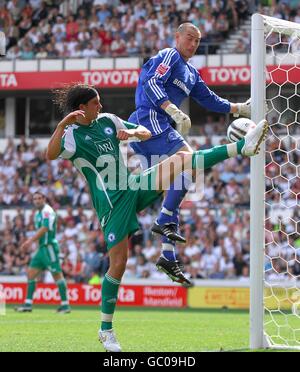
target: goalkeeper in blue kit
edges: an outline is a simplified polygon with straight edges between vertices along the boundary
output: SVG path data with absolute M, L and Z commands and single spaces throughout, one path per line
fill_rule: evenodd
M 201 37 L 200 30 L 191 23 L 185 23 L 180 25 L 176 33 L 176 48 L 169 48 L 162 50 L 148 61 L 142 68 L 135 96 L 136 110 L 129 118 L 129 122 L 137 124 L 141 123 L 152 133 L 152 138 L 144 142 L 132 143 L 131 146 L 136 153 L 143 156 L 146 164 L 142 164 L 145 169 L 156 164 L 158 157 L 164 156 L 170 156 L 180 151 L 186 151 L 192 153 L 192 149 L 185 140 L 183 136 L 188 134 L 191 126 L 190 118 L 178 108 L 187 96 L 191 96 L 198 104 L 212 111 L 222 113 L 232 113 L 236 116 L 250 117 L 250 102 L 242 103 L 231 103 L 227 100 L 219 97 L 206 86 L 198 72 L 188 61 L 197 51 Z M 179 207 L 188 190 L 192 180 L 192 172 L 183 172 L 170 187 L 164 200 L 160 215 L 152 228 L 153 232 L 163 235 L 162 254 L 157 263 L 157 267 L 171 277 L 179 276 L 175 273 L 182 273 L 175 255 L 175 242 L 185 242 L 185 238 L 178 233 L 179 215 Z M 176 124 L 178 130 L 173 130 L 172 123 Z
M 47 159 L 53 160 L 59 157 L 70 160 L 74 166 L 84 177 L 88 185 L 92 201 L 103 231 L 108 250 L 110 265 L 102 283 L 101 326 L 99 332 L 99 338 L 106 350 L 114 352 L 121 351 L 121 347 L 117 340 L 113 330 L 113 318 L 118 297 L 118 291 L 126 266 L 128 255 L 128 238 L 139 229 L 137 213 L 154 203 L 184 170 L 205 169 L 236 155 L 252 156 L 258 153 L 260 144 L 264 139 L 268 126 L 264 119 L 240 141 L 226 145 L 218 146 L 208 150 L 192 152 L 182 151 L 157 165 L 137 175 L 131 174 L 125 164 L 120 147 L 120 142 L 132 138 L 144 141 L 151 139 L 151 132 L 141 125 L 136 125 L 123 120 L 112 114 L 105 113 L 99 114 L 102 108 L 98 92 L 92 86 L 76 84 L 57 91 L 55 102 L 66 112 L 66 116 L 61 120 L 52 136 L 47 149 Z M 186 279 L 180 275 L 172 279 L 183 283 Z

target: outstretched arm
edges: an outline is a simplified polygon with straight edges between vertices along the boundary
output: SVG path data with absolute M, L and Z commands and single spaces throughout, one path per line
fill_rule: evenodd
M 227 113 L 232 113 L 235 117 L 241 116 L 249 118 L 251 117 L 251 104 L 250 99 L 243 103 L 232 103 L 227 100 L 220 97 L 207 87 L 205 83 L 199 75 L 198 78 L 197 83 L 191 92 L 191 97 L 195 99 L 195 101 L 204 107 L 214 112 Z
M 130 138 L 135 137 L 142 141 L 145 141 L 151 138 L 151 132 L 143 126 L 139 125 L 136 129 L 121 129 L 118 131 L 117 138 L 120 140 L 127 140 Z
M 236 111 L 236 107 L 231 107 L 231 103 L 226 99 L 221 98 L 217 94 L 210 90 L 206 84 L 202 79 L 199 74 L 198 74 L 196 83 L 191 92 L 191 97 L 199 104 L 209 110 L 215 112 L 224 113 L 228 113 L 232 110 Z

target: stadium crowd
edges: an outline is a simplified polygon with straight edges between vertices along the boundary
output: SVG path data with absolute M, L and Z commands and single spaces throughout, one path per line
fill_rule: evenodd
M 32 208 L 32 193 L 37 190 L 42 190 L 47 196 L 50 203 L 59 213 L 57 237 L 61 246 L 64 273 L 70 282 L 98 281 L 108 268 L 108 261 L 105 242 L 96 217 L 92 210 L 88 192 L 81 176 L 77 174 L 68 161 L 61 159 L 49 162 L 44 159 L 44 151 L 36 140 L 23 140 L 17 146 L 13 140 L 9 140 L 7 146 L 0 154 L 0 209 L 17 208 L 17 215 L 12 219 L 7 216 L 0 230 L 0 274 L 11 275 L 25 275 L 27 266 L 35 247 L 25 250 L 19 249 L 23 241 L 34 233 L 33 210 L 25 219 L 24 210 Z M 182 220 L 181 229 L 187 239 L 187 244 L 177 246 L 177 257 L 185 266 L 186 272 L 193 278 L 248 278 L 249 271 L 249 159 L 232 158 L 208 171 L 205 176 L 205 185 L 202 196 L 191 191 L 190 197 L 182 203 Z M 158 213 L 160 202 L 153 207 L 139 214 L 140 230 L 131 238 L 130 255 L 125 276 L 135 278 L 160 278 L 165 276 L 156 270 L 155 263 L 160 254 L 160 240 L 148 232 Z M 283 149 L 273 154 L 273 158 L 267 168 L 268 177 L 276 179 L 270 187 L 268 198 L 270 204 L 278 201 L 287 181 L 291 177 L 292 167 L 286 167 L 282 172 L 282 177 L 278 179 L 278 169 L 276 163 L 283 164 L 286 154 Z M 286 244 L 285 235 L 279 234 L 273 248 L 270 240 L 269 250 L 275 252 L 279 243 Z M 129 154 L 128 166 L 132 168 L 136 168 L 137 160 Z M 297 194 L 300 190 L 298 179 L 292 190 Z M 293 155 L 295 164 L 299 163 L 299 154 L 295 151 Z M 291 230 L 292 217 L 285 226 Z M 200 148 L 195 139 L 192 143 L 194 148 Z M 201 148 L 210 147 L 209 139 Z M 290 202 L 290 195 L 285 195 L 286 204 Z M 300 243 L 297 233 L 292 239 Z M 295 264 L 292 269 L 299 270 L 299 265 Z M 271 230 L 275 228 L 270 221 Z
M 179 0 L 129 1 L 84 0 L 75 14 L 62 12 L 61 1 L 21 0 L 0 1 L 0 29 L 7 34 L 8 48 L 7 57 L 28 59 L 37 58 L 123 56 L 143 56 L 155 54 L 159 49 L 174 45 L 173 32 L 181 22 L 189 21 L 200 27 L 202 34 L 202 43 L 219 43 L 249 15 L 248 0 Z M 78 282 L 97 281 L 108 269 L 108 260 L 104 239 L 96 217 L 92 210 L 88 190 L 82 177 L 76 173 L 69 162 L 61 159 L 51 162 L 45 161 L 44 150 L 36 140 L 23 140 L 17 145 L 10 139 L 6 148 L 0 151 L 0 208 L 14 208 L 18 210 L 17 216 L 12 219 L 7 217 L 0 229 L 0 275 L 24 275 L 34 248 L 21 251 L 20 246 L 25 239 L 34 233 L 33 213 L 25 219 L 24 210 L 32 207 L 32 194 L 37 190 L 42 190 L 54 208 L 65 213 L 59 213 L 58 236 L 61 247 L 64 274 L 69 281 Z M 178 245 L 177 255 L 191 278 L 248 278 L 249 271 L 249 159 L 229 159 L 206 173 L 203 195 L 196 195 L 183 203 L 181 229 L 187 239 L 187 245 Z M 160 278 L 166 276 L 156 271 L 155 263 L 160 255 L 160 240 L 148 232 L 160 208 L 158 202 L 154 207 L 139 214 L 140 229 L 132 238 L 129 258 L 125 277 Z M 265 266 L 271 278 L 274 268 L 285 277 L 287 272 L 299 275 L 298 253 L 291 246 L 300 247 L 298 227 L 295 223 L 299 218 L 296 209 L 293 216 L 282 216 L 284 233 L 277 232 L 278 226 L 270 220 L 267 225 L 268 252 L 269 260 Z M 294 166 L 287 165 L 278 170 L 280 164 L 292 159 L 294 164 L 299 164 L 299 153 L 296 149 L 287 156 L 285 145 L 282 141 L 280 149 L 274 148 L 274 152 L 269 154 L 270 162 L 267 168 L 268 184 L 267 199 L 270 205 L 282 203 L 288 207 L 299 204 L 298 196 L 300 191 L 299 173 Z M 284 19 L 300 22 L 299 0 L 265 0 L 252 2 L 263 13 Z M 214 135 L 225 135 L 224 117 L 216 121 L 208 115 L 206 125 L 201 125 L 197 134 L 207 138 L 201 149 L 212 147 L 210 138 Z M 246 30 L 240 44 L 241 51 L 250 40 Z M 132 156 L 129 160 L 129 166 L 134 169 L 138 163 Z M 278 257 L 278 246 L 287 248 L 283 256 Z M 192 144 L 196 150 L 200 146 L 195 140 Z M 292 192 L 286 190 L 292 185 Z
M 218 49 L 218 45 L 226 39 L 230 31 L 237 30 L 239 26 L 257 6 L 259 12 L 285 19 L 299 22 L 300 14 L 298 1 L 288 0 L 269 1 L 229 0 L 177 0 L 131 1 L 83 0 L 77 11 L 71 10 L 63 11 L 62 1 L 54 0 L 12 0 L 6 1 L 0 0 L 0 31 L 4 31 L 7 36 L 7 58 L 15 59 L 86 57 L 147 56 L 156 54 L 158 50 L 174 45 L 174 32 L 180 23 L 187 21 L 191 22 L 200 28 L 202 35 L 202 42 L 197 53 L 201 53 L 207 50 L 212 54 Z M 244 31 L 234 52 L 246 52 L 250 37 L 248 32 Z M 205 49 L 208 44 L 210 49 Z
M 61 5 L 64 1 L 20 0 L 14 0 L 6 1 L 0 0 L 0 30 L 4 31 L 7 36 L 8 58 L 20 58 L 24 59 L 43 58 L 73 57 L 130 56 L 146 56 L 155 54 L 158 50 L 167 47 L 174 46 L 174 32 L 181 22 L 190 21 L 200 28 L 202 35 L 202 45 L 199 49 L 200 54 L 205 43 L 213 44 L 210 53 L 216 50 L 215 44 L 221 43 L 232 29 L 237 29 L 239 25 L 249 14 L 249 3 L 245 0 L 220 0 L 216 1 L 208 0 L 173 0 L 137 1 L 123 2 L 119 0 L 110 1 L 102 0 L 83 0 L 81 5 L 76 12 L 68 11 L 63 13 Z

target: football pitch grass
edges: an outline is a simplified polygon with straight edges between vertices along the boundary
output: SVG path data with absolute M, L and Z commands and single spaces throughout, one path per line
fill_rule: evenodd
M 248 351 L 249 339 L 249 314 L 245 311 L 223 310 L 187 310 L 178 309 L 174 310 L 123 308 L 118 309 L 115 315 L 114 327 L 119 341 L 124 352 L 189 352 L 212 351 Z M 0 351 L 12 352 L 16 351 L 37 352 L 102 352 L 103 348 L 97 337 L 97 332 L 99 327 L 100 311 L 95 307 L 81 308 L 73 307 L 71 314 L 55 314 L 55 307 L 47 307 L 35 306 L 33 312 L 23 314 L 15 312 L 13 307 L 9 305 L 5 316 L 0 316 Z

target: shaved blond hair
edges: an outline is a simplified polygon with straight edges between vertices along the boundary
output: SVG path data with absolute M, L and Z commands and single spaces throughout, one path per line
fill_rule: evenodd
M 198 27 L 196 27 L 193 23 L 187 22 L 184 23 L 180 25 L 179 26 L 177 30 L 177 32 L 182 33 L 183 33 L 189 29 L 190 28 L 191 28 L 200 33 L 201 35 L 201 33 Z

